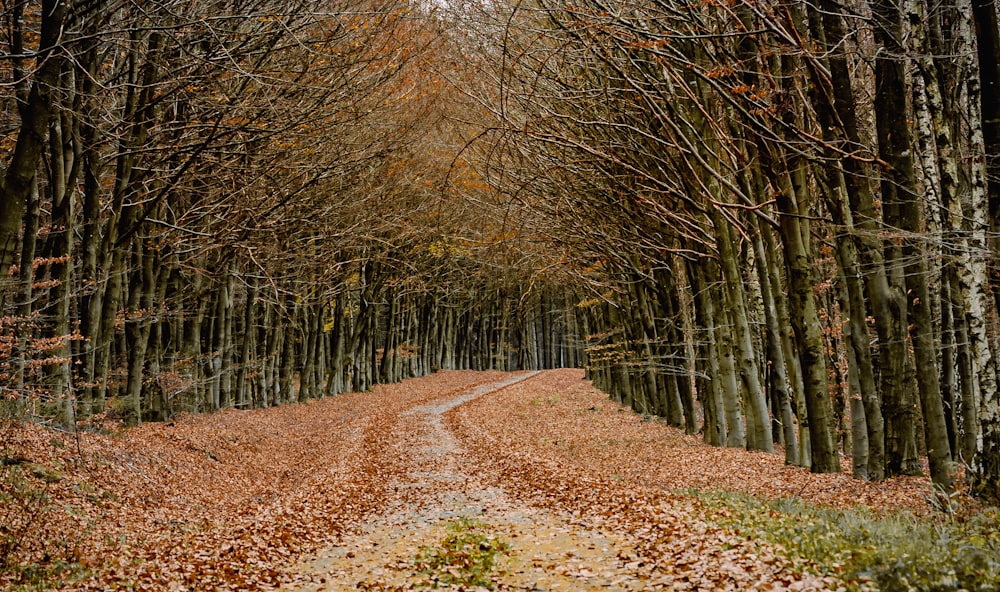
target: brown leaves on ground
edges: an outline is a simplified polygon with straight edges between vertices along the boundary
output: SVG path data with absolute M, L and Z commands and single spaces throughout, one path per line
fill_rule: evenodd
M 384 490 L 398 472 L 408 470 L 398 447 L 413 437 L 397 433 L 398 414 L 406 409 L 449 397 L 505 376 L 495 372 L 442 372 L 429 377 L 301 405 L 184 417 L 169 424 L 148 424 L 116 436 L 60 434 L 30 425 L 9 429 L 5 454 L 46 469 L 28 478 L 49 495 L 48 512 L 30 537 L 48 545 L 25 549 L 20 561 L 40 561 L 44 552 L 85 566 L 89 575 L 66 588 L 89 590 L 268 589 L 290 579 L 286 567 L 332 542 L 397 494 Z M 721 488 L 769 497 L 795 497 L 840 507 L 861 502 L 878 508 L 924 510 L 927 480 L 907 477 L 877 484 L 859 482 L 844 475 L 813 475 L 803 469 L 783 466 L 781 456 L 710 447 L 658 422 L 649 422 L 609 401 L 572 370 L 547 372 L 450 411 L 447 419 L 477 471 L 515 497 L 585 520 L 628 531 L 638 550 L 631 562 L 666 587 L 697 589 L 709 585 L 733 589 L 821 588 L 826 583 L 801 579 L 774 551 L 703 521 L 697 501 L 668 491 L 688 487 Z M 10 573 L 0 575 L 0 588 L 10 583 Z
M 578 370 L 552 371 L 456 409 L 449 418 L 451 426 L 479 463 L 479 470 L 501 484 L 514 496 L 612 530 L 627 531 L 636 540 L 638 555 L 635 561 L 649 574 L 652 585 L 674 590 L 824 590 L 838 587 L 834 581 L 806 576 L 791 567 L 787 559 L 761 543 L 712 525 L 698 499 L 670 491 L 692 488 L 724 489 L 767 498 L 792 497 L 837 507 L 848 507 L 861 503 L 885 510 L 899 509 L 925 513 L 928 480 L 910 477 L 879 483 L 860 482 L 845 475 L 815 475 L 802 468 L 784 466 L 782 456 L 707 446 L 699 439 L 658 422 L 648 421 L 612 402 L 586 382 Z
M 227 411 L 209 415 L 188 416 L 167 424 L 147 424 L 115 436 L 79 434 L 79 455 L 75 436 L 23 425 L 8 439 L 12 448 L 35 463 L 60 471 L 65 478 L 46 485 L 50 508 L 44 519 L 44 532 L 36 530 L 31 538 L 48 544 L 35 546 L 35 554 L 14 558 L 27 563 L 58 553 L 90 569 L 92 575 L 74 584 L 72 589 L 130 589 L 153 590 L 194 589 L 241 590 L 274 587 L 288 578 L 278 569 L 330 542 L 366 514 L 380 507 L 385 492 L 381 490 L 393 468 L 385 450 L 392 437 L 391 417 L 404 408 L 496 379 L 501 373 L 450 372 L 324 400 L 253 411 Z M 11 582 L 2 580 L 12 574 L 0 574 L 0 589 Z
M 903 477 L 877 483 L 851 479 L 847 467 L 842 474 L 812 474 L 805 468 L 784 465 L 782 455 L 748 451 L 743 449 L 707 446 L 699 436 L 690 436 L 659 421 L 650 421 L 612 401 L 585 381 L 581 370 L 549 371 L 531 380 L 472 403 L 457 412 L 465 431 L 476 429 L 498 442 L 500 448 L 528 453 L 545 464 L 586 473 L 589 477 L 665 489 L 723 489 L 768 498 L 795 498 L 840 508 L 864 505 L 887 510 L 904 509 L 922 515 L 930 509 L 924 498 L 931 489 L 926 478 Z

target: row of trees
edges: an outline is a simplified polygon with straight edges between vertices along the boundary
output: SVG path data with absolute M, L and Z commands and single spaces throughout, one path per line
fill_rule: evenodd
M 266 406 L 342 392 L 445 368 L 530 368 L 577 362 L 580 356 L 575 325 L 553 304 L 566 298 L 551 281 L 528 285 L 505 271 L 504 261 L 532 256 L 512 249 L 513 235 L 460 199 L 486 189 L 455 154 L 463 142 L 459 126 L 445 117 L 459 95 L 447 80 L 458 74 L 443 20 L 418 5 L 399 0 L 162 0 L 17 0 L 4 3 L 0 156 L 5 164 L 0 191 L 0 269 L 11 271 L 3 277 L 0 366 L 5 409 L 68 424 L 110 411 L 131 424 L 185 412 Z
M 788 462 L 836 472 L 846 451 L 858 478 L 920 473 L 920 455 L 928 455 L 933 481 L 950 490 L 960 461 L 967 464 L 981 494 L 999 496 L 1000 472 L 996 325 L 1000 276 L 988 263 L 1000 247 L 1000 49 L 995 2 L 727 2 L 679 3 L 651 0 L 425 6 L 401 0 L 12 0 L 4 4 L 0 130 L 0 269 L 9 270 L 1 289 L 0 361 L 6 407 L 68 423 L 111 410 L 132 424 L 185 411 L 269 405 L 331 394 L 446 368 L 543 368 L 583 364 L 597 385 L 637 410 L 661 416 L 714 444 L 769 450 L 782 443 Z
M 708 442 L 770 451 L 780 441 L 789 461 L 823 472 L 840 470 L 840 451 L 850 452 L 855 476 L 872 479 L 921 472 L 919 456 L 927 454 L 934 483 L 951 490 L 959 461 L 969 465 L 979 493 L 1000 497 L 1000 417 L 998 413 L 996 316 L 1000 277 L 990 263 L 997 251 L 1000 193 L 997 5 L 990 1 L 705 2 L 584 0 L 570 4 L 531 0 L 497 15 L 485 6 L 479 16 L 499 32 L 493 76 L 499 92 L 483 166 L 491 185 L 549 219 L 550 237 L 575 254 L 581 285 L 594 285 L 603 298 L 587 307 L 596 324 L 589 349 L 591 374 L 616 398 L 695 431 L 697 397 Z

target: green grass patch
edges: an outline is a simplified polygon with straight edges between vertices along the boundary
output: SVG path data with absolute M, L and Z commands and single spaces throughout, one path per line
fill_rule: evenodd
M 686 491 L 702 506 L 706 520 L 751 539 L 759 539 L 778 547 L 803 570 L 825 575 L 834 575 L 846 581 L 851 590 L 880 590 L 884 592 L 925 592 L 954 591 L 983 592 L 1000 590 L 1000 510 L 990 509 L 963 519 L 952 517 L 918 518 L 906 513 L 878 516 L 866 508 L 844 511 L 816 506 L 795 500 L 784 499 L 764 501 L 746 495 L 726 492 Z
M 449 523 L 445 537 L 438 545 L 421 547 L 415 559 L 416 570 L 427 579 L 422 585 L 433 587 L 457 585 L 472 587 L 477 586 L 493 590 L 494 584 L 493 578 L 498 559 L 509 551 L 509 546 L 502 538 L 489 534 L 488 526 L 479 521 L 469 518 L 461 517 Z

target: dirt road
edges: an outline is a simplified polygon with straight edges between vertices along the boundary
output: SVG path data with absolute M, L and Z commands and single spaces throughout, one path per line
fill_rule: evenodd
M 539 591 L 643 590 L 646 579 L 629 567 L 633 551 L 627 541 L 612 533 L 590 530 L 568 523 L 550 511 L 512 500 L 501 488 L 488 485 L 471 473 L 473 462 L 441 419 L 444 414 L 462 404 L 537 375 L 529 372 L 477 387 L 470 392 L 411 408 L 399 414 L 391 456 L 400 466 L 388 488 L 397 495 L 386 509 L 361 525 L 361 533 L 351 536 L 295 569 L 296 574 L 309 582 L 288 586 L 287 590 L 406 590 L 435 583 L 436 574 L 431 569 L 421 573 L 417 555 L 440 548 L 450 529 L 472 524 L 484 535 L 502 541 L 505 547 L 489 579 L 497 589 Z

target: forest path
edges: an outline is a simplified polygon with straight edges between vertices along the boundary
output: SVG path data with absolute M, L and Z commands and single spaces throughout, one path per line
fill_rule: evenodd
M 503 488 L 483 482 L 472 470 L 474 463 L 442 418 L 453 409 L 482 396 L 536 377 L 536 371 L 477 386 L 462 394 L 411 407 L 393 417 L 391 445 L 383 451 L 393 466 L 388 507 L 361 524 L 358 532 L 293 569 L 297 582 L 282 589 L 310 591 L 345 590 L 406 590 L 448 582 L 486 583 L 500 590 L 550 591 L 643 590 L 645 579 L 629 563 L 633 551 L 624 538 L 606 530 L 600 531 L 569 523 L 551 511 L 512 500 Z M 430 568 L 418 561 L 419 554 L 444 556 L 450 548 L 444 541 L 455 533 L 486 541 L 483 556 L 496 552 L 497 565 L 488 573 L 474 574 L 472 566 L 461 567 L 463 557 L 449 556 L 453 563 Z
M 447 536 L 460 536 L 474 543 L 466 558 L 499 559 L 492 579 L 480 580 L 501 591 L 616 590 L 836 590 L 836 582 L 808 576 L 781 551 L 753 538 L 711 496 L 691 495 L 692 489 L 736 492 L 763 499 L 794 498 L 840 508 L 861 503 L 885 511 L 904 509 L 919 513 L 928 480 L 911 478 L 872 483 L 785 466 L 781 456 L 706 446 L 700 438 L 630 411 L 593 388 L 578 369 L 522 373 L 451 371 L 300 404 L 247 411 L 230 410 L 106 433 L 62 433 L 31 424 L 7 425 L 6 439 L 35 469 L 32 485 L 50 501 L 41 514 L 0 504 L 0 522 L 20 517 L 34 522 L 22 554 L 26 561 L 60 560 L 44 589 L 89 590 L 408 590 L 472 572 L 454 562 L 432 565 L 431 558 L 462 559 L 456 544 L 446 543 Z M 15 582 L 10 570 L 0 573 L 0 590 Z

